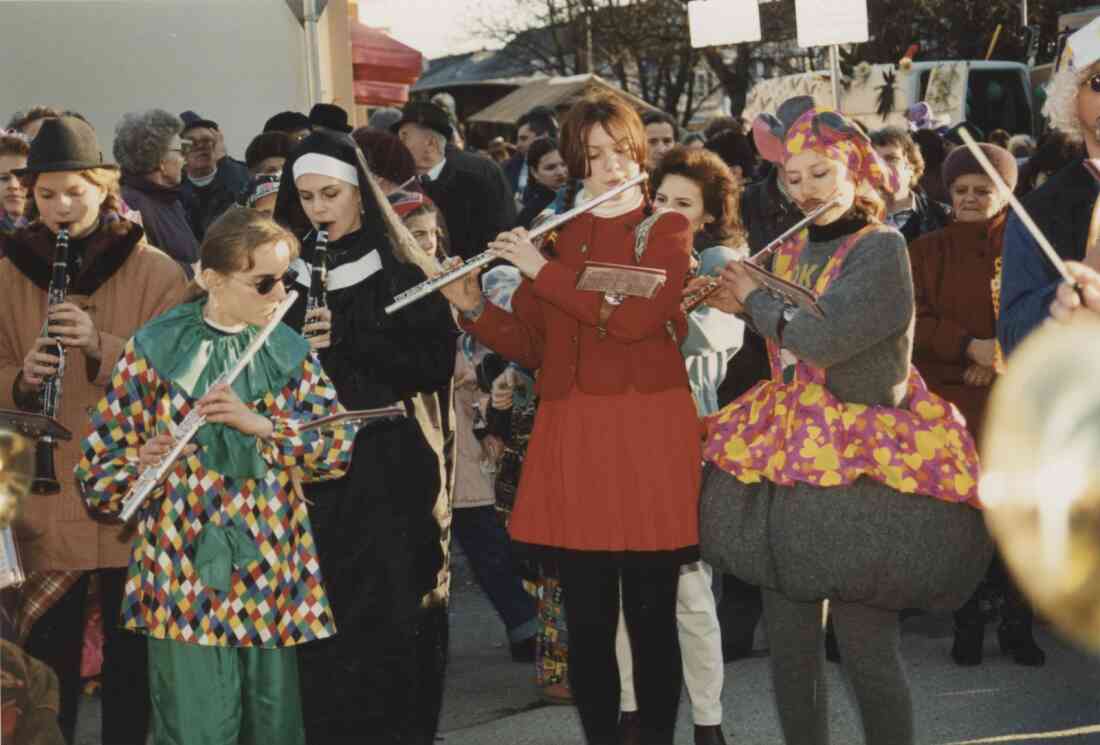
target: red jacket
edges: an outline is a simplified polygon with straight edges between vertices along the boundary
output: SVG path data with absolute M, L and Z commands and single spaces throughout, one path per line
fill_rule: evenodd
M 689 386 L 679 344 L 686 335 L 687 323 L 678 306 L 688 271 L 691 252 L 691 231 L 688 219 L 675 212 L 660 212 L 648 236 L 647 247 L 640 262 L 635 262 L 635 230 L 645 218 L 642 207 L 615 218 L 599 218 L 585 212 L 561 228 L 555 247 L 555 255 L 533 281 L 525 279 L 514 295 L 511 315 L 488 303 L 476 324 L 463 319 L 461 324 L 489 348 L 531 370 L 538 369 L 537 392 L 545 399 L 564 398 L 574 385 L 588 394 L 617 394 L 631 388 L 644 393 Z M 577 277 L 588 260 L 665 269 L 668 281 L 653 299 L 627 298 L 609 317 L 606 337 L 599 336 L 598 325 L 602 294 L 575 289 Z

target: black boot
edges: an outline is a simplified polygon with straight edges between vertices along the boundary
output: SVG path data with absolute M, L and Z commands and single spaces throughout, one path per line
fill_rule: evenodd
M 956 613 L 956 619 L 953 645 L 951 651 L 951 655 L 956 664 L 960 666 L 976 666 L 982 664 L 985 626 L 984 622 L 965 624 L 960 624 Z
M 1045 653 L 1036 643 L 1033 636 L 1033 614 L 1032 609 L 1009 574 L 1002 561 L 996 566 L 1004 593 L 1004 601 L 1001 611 L 1002 623 L 998 630 L 998 638 L 1002 652 L 1007 655 L 1011 655 L 1016 663 L 1023 666 L 1037 667 L 1045 665 Z
M 707 726 L 705 725 L 695 725 L 694 730 L 694 741 L 695 745 L 727 745 L 720 725 Z
M 620 745 L 641 745 L 642 738 L 641 721 L 638 711 L 621 712 L 618 730 Z

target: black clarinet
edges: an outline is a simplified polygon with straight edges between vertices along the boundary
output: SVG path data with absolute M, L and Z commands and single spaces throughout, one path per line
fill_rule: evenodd
M 327 250 L 328 240 L 327 228 L 322 225 L 317 229 L 309 288 L 306 303 L 305 322 L 309 322 L 311 311 L 327 308 L 327 286 L 328 254 Z M 311 332 L 305 336 L 313 336 L 316 332 Z
M 69 229 L 63 226 L 57 233 L 54 260 L 48 294 L 46 335 L 54 341 L 52 345 L 45 346 L 41 350 L 59 358 L 57 373 L 45 380 L 41 390 L 42 412 L 45 416 L 56 419 L 60 408 L 63 378 L 65 369 L 65 350 L 57 339 L 57 335 L 48 331 L 48 316 L 49 310 L 66 301 L 68 281 Z M 35 472 L 30 491 L 38 496 L 58 493 L 60 488 L 55 469 L 54 459 L 55 439 L 47 435 L 37 440 L 35 456 Z

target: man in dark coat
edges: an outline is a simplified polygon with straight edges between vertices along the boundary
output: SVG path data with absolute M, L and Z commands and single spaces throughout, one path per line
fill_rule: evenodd
M 181 198 L 188 213 L 188 218 L 196 238 L 201 242 L 209 225 L 235 203 L 248 184 L 249 174 L 246 165 L 227 156 L 218 158 L 216 153 L 220 137 L 218 124 L 191 111 L 179 115 L 185 125 L 181 134 L 187 148 L 186 176 L 181 185 Z
M 518 197 L 517 201 L 524 199 L 528 175 L 526 160 L 528 149 L 535 140 L 545 138 L 558 139 L 558 124 L 552 110 L 544 106 L 536 106 L 518 119 L 516 123 L 517 129 L 515 146 L 517 152 L 502 165 L 513 195 Z
M 428 102 L 412 102 L 404 108 L 401 120 L 391 127 L 413 154 L 423 191 L 435 202 L 444 216 L 452 253 L 466 259 L 485 250 L 488 243 L 501 232 L 511 229 L 515 225 L 516 210 L 511 191 L 499 166 L 485 157 L 460 151 L 448 145 L 452 131 L 448 116 L 442 108 Z

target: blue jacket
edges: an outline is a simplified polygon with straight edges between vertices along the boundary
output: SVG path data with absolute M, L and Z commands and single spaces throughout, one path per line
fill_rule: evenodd
M 1002 253 L 1002 278 L 998 336 L 1004 355 L 1009 355 L 1047 316 L 1061 277 L 1017 216 L 1013 213 L 1007 222 Z M 1041 187 L 1024 198 L 1023 205 L 1062 259 L 1078 261 L 1084 258 L 1090 219 L 1100 188 L 1081 160 L 1077 160 L 1057 173 Z

